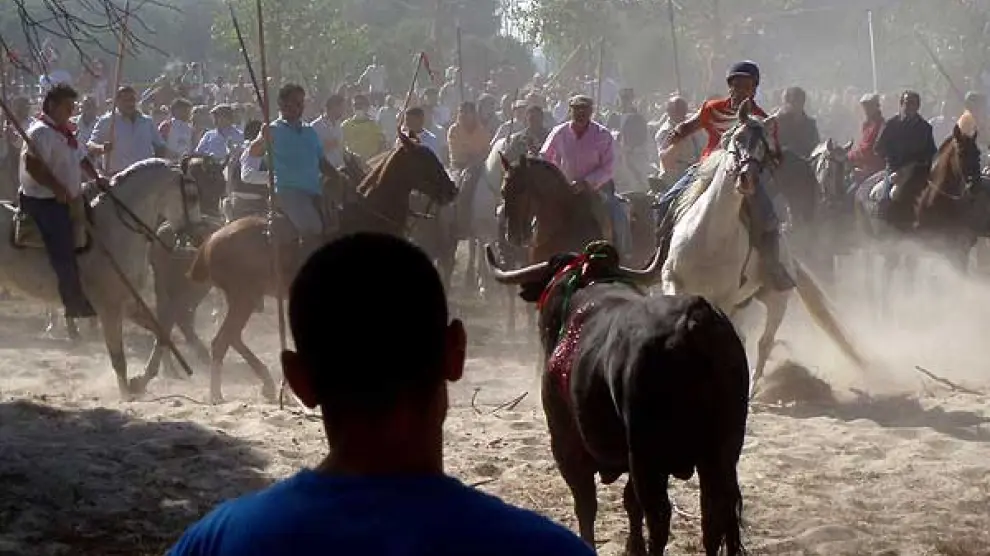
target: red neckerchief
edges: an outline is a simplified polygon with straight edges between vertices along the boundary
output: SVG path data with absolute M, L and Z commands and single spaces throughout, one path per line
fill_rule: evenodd
M 41 113 L 36 118 L 65 137 L 70 148 L 78 150 L 79 144 L 75 134 L 77 130 L 77 126 L 70 121 L 64 126 L 57 126 L 47 114 Z

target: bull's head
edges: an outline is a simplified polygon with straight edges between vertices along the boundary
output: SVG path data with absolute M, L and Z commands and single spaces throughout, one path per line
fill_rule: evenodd
M 622 282 L 636 286 L 649 286 L 659 281 L 663 255 L 662 250 L 658 250 L 650 264 L 643 270 L 630 269 L 618 264 L 618 255 L 613 246 L 605 242 L 595 242 L 587 246 L 583 254 L 571 253 L 557 255 L 546 261 L 515 270 L 502 269 L 491 245 L 486 246 L 486 255 L 492 274 L 497 281 L 503 284 L 521 286 L 520 297 L 529 303 L 538 303 L 544 346 L 551 350 L 556 341 L 556 334 L 570 309 L 566 301 L 577 290 L 596 283 Z

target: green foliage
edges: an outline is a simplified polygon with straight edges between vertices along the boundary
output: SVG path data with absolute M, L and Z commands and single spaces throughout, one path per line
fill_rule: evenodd
M 811 88 L 841 89 L 851 85 L 864 90 L 872 88 L 867 10 L 873 9 L 881 90 L 895 90 L 909 85 L 940 97 L 946 95 L 946 83 L 921 43 L 927 41 L 960 89 L 975 86 L 975 78 L 990 65 L 990 7 L 982 0 L 903 0 L 896 2 L 873 0 L 674 0 L 678 53 L 686 89 L 701 94 L 721 91 L 724 67 L 734 59 L 755 58 L 765 69 L 767 86 L 778 87 L 799 83 Z M 578 72 L 593 73 L 597 61 L 596 46 L 604 36 L 607 46 L 607 64 L 629 84 L 639 88 L 673 90 L 674 70 L 667 0 L 532 0 L 519 4 L 514 15 L 526 31 L 531 44 L 542 46 L 545 54 L 558 65 L 577 47 L 586 44 Z

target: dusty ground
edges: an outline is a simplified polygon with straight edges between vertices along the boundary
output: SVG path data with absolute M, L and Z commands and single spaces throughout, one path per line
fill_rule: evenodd
M 886 326 L 872 323 L 862 301 L 840 289 L 837 303 L 849 326 L 878 363 L 868 376 L 852 369 L 804 319 L 798 302 L 780 334 L 786 343 L 776 360 L 794 359 L 804 366 L 788 365 L 767 388 L 763 402 L 754 405 L 741 466 L 748 545 L 753 555 L 990 555 L 990 412 L 987 395 L 957 392 L 914 371 L 914 364 L 976 390 L 990 391 L 990 369 L 986 362 L 989 288 L 946 277 L 927 282 L 924 295 L 904 296 Z M 227 404 L 205 406 L 207 377 L 203 368 L 191 381 L 158 380 L 145 400 L 121 404 L 101 342 L 73 347 L 65 341 L 41 339 L 41 306 L 23 301 L 0 302 L 0 554 L 159 554 L 191 523 L 219 501 L 262 486 L 318 461 L 326 450 L 321 427 L 307 415 L 262 404 L 247 368 L 228 355 Z M 472 346 L 466 379 L 454 387 L 454 407 L 448 420 L 446 458 L 449 471 L 467 482 L 575 528 L 570 495 L 553 466 L 535 384 L 534 350 L 523 340 L 507 340 L 498 313 L 472 305 L 461 309 L 470 326 Z M 681 512 L 674 517 L 671 554 L 699 554 L 700 536 L 696 482 L 674 482 L 670 493 Z M 602 554 L 618 554 L 627 529 L 620 484 L 600 489 L 599 535 Z M 250 344 L 273 366 L 277 349 L 274 319 L 270 313 L 250 324 Z M 129 347 L 133 372 L 137 372 L 149 345 L 134 334 Z M 526 391 L 528 395 L 514 408 L 499 407 Z M 212 330 L 204 317 L 203 332 Z

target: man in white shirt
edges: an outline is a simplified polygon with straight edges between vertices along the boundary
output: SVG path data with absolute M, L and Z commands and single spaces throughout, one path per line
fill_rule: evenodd
M 676 183 L 687 170 L 698 161 L 706 143 L 704 131 L 699 130 L 680 142 L 671 142 L 670 139 L 676 126 L 687 119 L 689 109 L 686 100 L 676 95 L 668 99 L 666 106 L 666 120 L 658 130 L 655 136 L 660 162 L 660 171 L 659 178 L 666 188 Z
M 26 130 L 31 146 L 25 146 L 22 153 L 19 175 L 20 180 L 19 201 L 21 209 L 33 219 L 40 232 L 58 281 L 58 289 L 68 318 L 87 318 L 97 316 L 83 291 L 76 258 L 73 223 L 70 211 L 70 204 L 80 203 L 81 185 L 84 173 L 92 178 L 103 180 L 86 157 L 86 149 L 76 138 L 70 121 L 78 94 L 70 86 L 57 84 L 47 92 L 43 104 L 43 115 Z
M 94 154 L 106 155 L 104 166 L 109 174 L 114 174 L 120 172 L 136 162 L 166 154 L 166 147 L 151 118 L 141 113 L 137 107 L 137 94 L 133 87 L 123 86 L 116 93 L 117 107 L 115 112 L 105 114 L 97 121 L 89 141 L 90 149 Z
M 343 150 L 343 132 L 341 126 L 344 116 L 346 105 L 344 97 L 335 93 L 327 99 L 324 113 L 310 124 L 317 133 L 323 146 L 324 155 L 328 162 L 335 168 L 339 168 L 344 165 Z
M 183 98 L 178 98 L 173 101 L 170 108 L 171 118 L 162 122 L 157 129 L 165 141 L 166 147 L 170 154 L 177 159 L 193 152 L 193 128 L 190 122 L 193 107 L 191 102 Z

